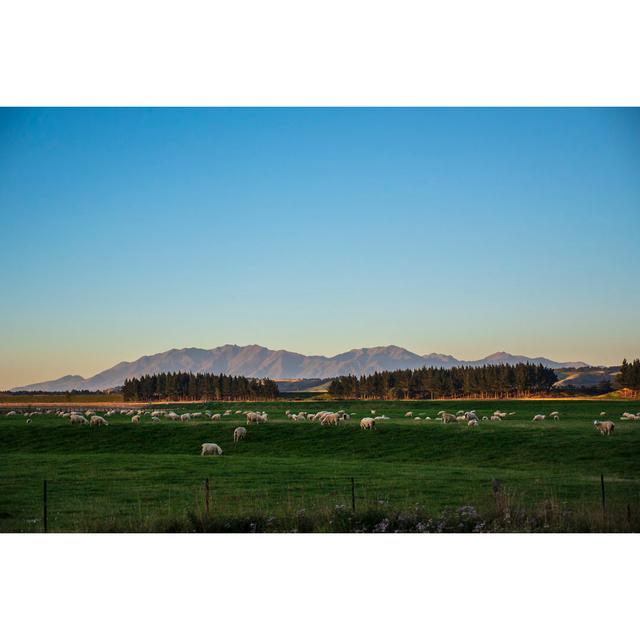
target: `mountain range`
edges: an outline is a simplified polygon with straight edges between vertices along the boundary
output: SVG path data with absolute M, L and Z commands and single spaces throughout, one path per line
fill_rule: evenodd
M 419 355 L 397 346 L 378 347 L 354 349 L 331 357 L 321 356 L 308 356 L 284 350 L 273 350 L 257 345 L 242 346 L 234 345 L 226 345 L 212 349 L 188 348 L 171 350 L 161 353 L 142 357 L 132 362 L 122 362 L 91 377 L 85 378 L 78 375 L 69 375 L 56 379 L 15 388 L 11 391 L 40 391 L 101 390 L 111 389 L 121 386 L 126 378 L 139 377 L 146 374 L 180 371 L 199 373 L 221 373 L 251 377 L 268 377 L 274 380 L 316 378 L 322 379 L 351 374 L 360 375 L 378 371 L 426 367 L 480 366 L 488 364 L 514 364 L 528 362 L 554 368 L 576 368 L 590 366 L 583 362 L 558 362 L 542 357 L 531 357 L 498 352 L 479 360 L 467 361 L 458 359 L 450 355 L 434 353 Z

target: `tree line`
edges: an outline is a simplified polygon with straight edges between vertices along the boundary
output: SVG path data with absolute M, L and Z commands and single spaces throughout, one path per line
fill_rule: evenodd
M 628 388 L 636 391 L 640 391 L 640 359 L 637 359 L 629 363 L 625 358 L 622 363 L 620 371 L 617 377 L 618 383 L 624 388 Z
M 125 379 L 123 387 L 123 396 L 125 401 L 182 400 L 222 401 L 227 400 L 239 401 L 256 400 L 269 400 L 278 397 L 278 388 L 276 383 L 269 379 L 254 379 L 241 376 L 234 376 L 222 374 L 176 372 L 147 375 L 137 378 Z
M 468 397 L 473 398 L 493 397 L 497 398 L 520 397 L 547 392 L 558 379 L 554 371 L 546 367 L 529 363 L 523 363 L 514 365 L 503 364 L 472 367 L 464 366 L 447 369 L 434 367 L 380 372 L 358 377 L 354 375 L 338 377 L 331 382 L 328 391 L 335 397 L 341 398 L 378 399 L 424 399 Z

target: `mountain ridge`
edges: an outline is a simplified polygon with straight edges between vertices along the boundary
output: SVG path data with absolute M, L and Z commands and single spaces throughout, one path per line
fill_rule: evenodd
M 122 361 L 107 369 L 87 378 L 77 375 L 67 375 L 56 379 L 15 387 L 10 391 L 70 391 L 76 389 L 95 391 L 121 386 L 126 378 L 139 377 L 143 375 L 179 371 L 190 371 L 196 373 L 222 373 L 256 378 L 267 377 L 274 379 L 296 379 L 313 378 L 323 379 L 344 375 L 362 375 L 384 370 L 413 369 L 424 367 L 481 366 L 488 364 L 516 364 L 520 362 L 530 362 L 554 368 L 576 368 L 590 366 L 583 362 L 557 362 L 544 357 L 529 357 L 500 351 L 478 360 L 460 360 L 451 355 L 435 353 L 420 355 L 396 345 L 357 348 L 332 356 L 314 355 L 310 356 L 287 350 L 272 350 L 257 344 L 243 346 L 226 344 L 212 349 L 193 347 L 173 349 L 151 355 L 145 355 L 133 361 Z

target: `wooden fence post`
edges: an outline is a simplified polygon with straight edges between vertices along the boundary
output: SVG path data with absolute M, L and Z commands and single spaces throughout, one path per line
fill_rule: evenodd
M 47 500 L 48 502 L 47 489 L 47 481 L 46 478 L 43 482 L 43 532 L 48 534 L 48 507 Z
M 204 480 L 204 499 L 205 513 L 208 518 L 209 514 L 209 480 L 208 478 Z

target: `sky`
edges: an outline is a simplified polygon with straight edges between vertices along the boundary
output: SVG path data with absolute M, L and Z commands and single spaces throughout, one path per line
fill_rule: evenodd
M 640 356 L 640 109 L 77 109 L 0 109 L 0 390 L 69 374 L 92 375 L 119 362 L 173 348 L 255 344 L 307 354 L 333 355 L 352 348 L 396 344 L 421 354 L 435 351 L 470 360 L 498 351 L 607 365 Z

